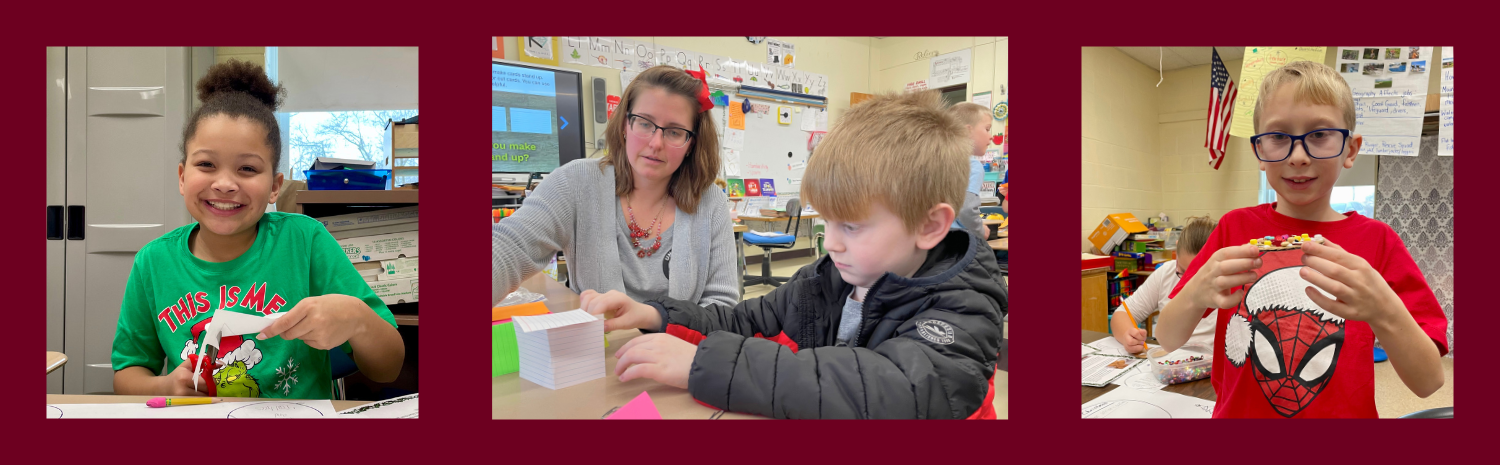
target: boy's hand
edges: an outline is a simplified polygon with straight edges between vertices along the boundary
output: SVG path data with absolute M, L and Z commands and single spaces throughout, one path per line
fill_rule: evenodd
M 159 378 L 164 384 L 161 391 L 167 396 L 176 396 L 180 397 L 191 396 L 209 396 L 208 385 L 200 381 L 197 391 L 193 386 L 193 364 L 189 361 L 185 361 L 167 374 Z M 212 370 L 212 366 L 204 366 L 203 370 Z
M 663 334 L 647 334 L 635 338 L 628 342 L 616 352 L 618 361 L 614 372 L 622 383 L 637 378 L 648 378 L 670 386 L 687 389 L 690 369 L 692 365 L 697 347 L 674 336 Z
M 1300 272 L 1301 277 L 1329 294 L 1333 295 L 1337 300 L 1331 299 L 1311 287 L 1304 290 L 1313 302 L 1329 312 L 1345 319 L 1354 321 L 1375 322 L 1393 314 L 1393 302 L 1399 304 L 1399 298 L 1375 269 L 1364 259 L 1347 251 L 1330 241 L 1320 244 L 1312 242 L 1303 244 L 1303 262 L 1305 266 Z
M 311 347 L 321 350 L 329 350 L 339 346 L 366 330 L 367 317 L 373 315 L 362 301 L 351 296 L 332 294 L 321 296 L 304 298 L 291 310 L 268 326 L 256 336 L 257 341 L 280 335 L 285 340 L 299 339 Z
M 661 316 L 653 306 L 636 302 L 620 291 L 612 291 L 602 294 L 592 290 L 585 290 L 580 295 L 580 308 L 593 315 L 606 315 L 610 313 L 615 314 L 604 322 L 604 331 L 608 332 L 616 330 L 641 328 L 654 330 L 662 326 Z
M 1147 337 L 1144 329 L 1132 327 L 1122 333 L 1116 332 L 1117 340 L 1124 346 L 1129 353 L 1134 354 L 1140 353 L 1144 351 L 1144 345 Z
M 1252 271 L 1262 265 L 1258 247 L 1250 244 L 1220 248 L 1201 266 L 1179 296 L 1186 292 L 1196 308 L 1235 308 L 1244 297 L 1244 291 L 1240 287 L 1254 282 L 1259 277 Z

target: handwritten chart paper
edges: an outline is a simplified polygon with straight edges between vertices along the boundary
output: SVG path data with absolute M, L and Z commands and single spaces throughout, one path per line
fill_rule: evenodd
M 1089 402 L 1082 405 L 1082 418 L 1210 418 L 1216 402 L 1164 391 L 1117 388 Z
M 1232 136 L 1247 138 L 1256 134 L 1253 125 L 1253 114 L 1262 80 L 1267 73 L 1294 61 L 1312 61 L 1322 63 L 1325 57 L 1325 47 L 1246 47 L 1241 70 L 1236 84 L 1239 88 L 1230 132 Z
M 938 88 L 970 82 L 971 72 L 971 61 L 972 49 L 964 49 L 958 51 L 937 56 L 930 59 L 929 77 L 926 84 L 930 88 Z
M 1441 95 L 1440 102 L 1439 137 L 1438 155 L 1445 156 L 1453 156 L 1454 137 L 1453 132 L 1454 126 L 1453 95 L 1453 47 L 1443 47 L 1442 51 L 1440 91 Z
M 47 418 L 237 418 L 330 418 L 336 413 L 333 406 L 329 400 L 273 400 L 256 402 L 224 402 L 215 404 L 195 405 L 161 408 L 151 408 L 142 403 L 81 404 L 47 404 Z
M 1417 156 L 1429 82 L 1432 47 L 1405 47 L 1339 47 L 1336 67 L 1353 92 L 1357 121 L 1355 132 L 1364 136 L 1360 154 Z
M 580 309 L 540 316 L 518 316 L 513 318 L 520 355 L 520 374 L 521 378 L 551 389 L 567 387 L 603 377 L 605 373 L 603 320 Z

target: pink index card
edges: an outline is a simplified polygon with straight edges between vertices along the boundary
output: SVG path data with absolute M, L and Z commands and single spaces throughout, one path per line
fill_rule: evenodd
M 651 399 L 648 393 L 643 391 L 641 394 L 623 406 L 613 414 L 607 418 L 611 420 L 650 419 L 660 420 L 662 417 Z

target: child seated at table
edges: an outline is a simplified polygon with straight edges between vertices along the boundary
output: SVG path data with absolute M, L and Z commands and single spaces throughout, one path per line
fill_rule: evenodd
M 637 328 L 654 333 L 636 337 L 618 350 L 616 374 L 623 381 L 642 377 L 689 390 L 698 401 L 720 409 L 780 418 L 995 418 L 993 376 L 1000 351 L 1004 294 L 995 278 L 1000 270 L 983 238 L 951 226 L 957 206 L 963 203 L 972 147 L 962 122 L 945 112 L 939 94 L 929 92 L 880 96 L 851 108 L 821 143 L 806 169 L 800 195 L 828 221 L 824 245 L 829 255 L 799 270 L 790 281 L 768 294 L 731 307 L 665 299 L 638 304 L 619 292 L 581 294 L 582 308 L 594 314 L 614 313 L 605 323 L 605 330 Z
M 1203 247 L 1215 226 L 1215 221 L 1207 218 L 1190 218 L 1176 244 L 1176 258 L 1156 266 L 1155 270 L 1115 311 L 1109 320 L 1112 336 L 1132 354 L 1144 352 L 1148 332 L 1138 326 L 1147 320 L 1150 315 L 1165 307 L 1170 300 L 1168 296 L 1178 283 L 1186 269 Z M 1210 312 L 1208 316 L 1199 321 L 1187 342 L 1213 346 L 1216 314 Z

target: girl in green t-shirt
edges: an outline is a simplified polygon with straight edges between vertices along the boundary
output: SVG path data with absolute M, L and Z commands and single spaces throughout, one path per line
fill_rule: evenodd
M 281 135 L 274 113 L 285 90 L 271 83 L 260 66 L 234 61 L 216 65 L 196 84 L 201 105 L 184 126 L 178 188 L 195 223 L 181 227 L 149 243 L 137 253 L 127 284 L 113 348 L 114 388 L 117 394 L 184 396 L 205 395 L 250 397 L 331 398 L 331 377 L 327 350 L 343 347 L 366 376 L 378 382 L 392 382 L 400 372 L 405 349 L 389 310 L 360 276 L 337 243 L 320 223 L 303 215 L 265 212 L 266 205 L 275 202 L 284 177 L 275 171 L 280 158 Z M 196 390 L 192 363 L 207 324 L 220 311 L 260 316 L 285 313 L 257 335 L 224 335 L 215 360 L 204 360 Z

